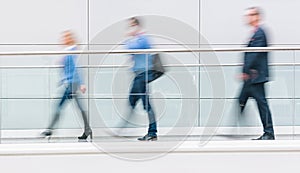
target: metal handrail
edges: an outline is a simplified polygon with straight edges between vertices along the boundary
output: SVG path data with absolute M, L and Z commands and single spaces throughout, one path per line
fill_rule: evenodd
M 224 67 L 237 66 L 241 66 L 244 64 L 240 63 L 233 63 L 231 64 L 174 64 L 162 65 L 165 67 L 217 67 L 221 66 Z M 32 69 L 53 68 L 63 68 L 63 66 L 61 65 L 52 66 L 54 65 L 50 66 L 0 66 L 0 69 Z M 82 66 L 78 66 L 78 68 L 128 68 L 132 66 L 127 65 L 80 65 Z M 300 66 L 300 63 L 270 63 L 269 66 Z
M 34 51 L 12 52 L 0 52 L 0 56 L 26 56 L 31 55 L 35 56 L 40 55 L 57 55 L 78 54 L 82 54 L 86 55 L 95 54 L 137 54 L 168 53 L 183 53 L 188 52 L 192 53 L 211 52 L 258 52 L 289 51 L 300 51 L 300 47 L 244 47 L 240 48 L 206 48 L 184 49 L 145 49 L 123 50 L 89 50 L 67 51 Z M 200 64 L 167 64 L 163 66 L 168 67 L 207 67 L 228 66 L 240 66 L 244 65 L 240 63 L 218 64 Z M 130 65 L 121 65 L 105 64 L 107 65 L 101 64 L 103 65 L 81 65 L 77 67 L 82 68 L 128 68 Z M 62 65 L 51 65 L 47 66 L 0 66 L 0 69 L 29 68 L 31 69 L 36 68 L 40 69 L 41 68 L 62 68 Z M 269 66 L 300 66 L 300 63 L 270 63 Z
M 11 56 L 32 55 L 57 55 L 76 54 L 89 54 L 87 55 L 96 54 L 141 54 L 150 53 L 148 54 L 155 53 L 179 53 L 192 52 L 196 53 L 203 52 L 259 52 L 286 51 L 300 51 L 300 47 L 244 47 L 240 48 L 204 48 L 182 49 L 146 49 L 124 50 L 89 50 L 67 51 L 36 51 L 4 52 L 0 52 L 0 56 Z

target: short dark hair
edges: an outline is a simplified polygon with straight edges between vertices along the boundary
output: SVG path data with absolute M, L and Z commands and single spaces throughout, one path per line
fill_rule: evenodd
M 261 15 L 262 13 L 261 9 L 259 7 L 253 6 L 254 7 L 250 7 L 245 10 L 255 10 L 257 15 Z
M 140 20 L 136 17 L 132 17 L 128 20 L 133 21 L 133 23 L 134 23 L 139 26 L 140 26 Z

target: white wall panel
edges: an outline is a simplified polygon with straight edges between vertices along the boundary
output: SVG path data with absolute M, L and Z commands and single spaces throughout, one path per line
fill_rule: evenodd
M 87 43 L 87 0 L 47 0 L 43 1 L 37 0 L 28 0 L 24 1 L 14 0 L 6 1 L 1 5 L 0 10 L 1 22 L 0 43 L 7 44 L 35 44 L 56 43 L 60 41 L 59 37 L 61 32 L 67 29 L 73 30 L 78 36 L 79 43 Z

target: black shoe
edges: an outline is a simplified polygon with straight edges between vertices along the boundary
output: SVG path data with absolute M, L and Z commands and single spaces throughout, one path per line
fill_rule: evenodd
M 264 133 L 263 135 L 256 139 L 251 139 L 254 140 L 275 140 L 275 138 L 273 134 L 268 133 Z
M 52 135 L 52 130 L 49 129 L 44 131 L 40 134 L 42 135 L 40 136 L 47 137 Z
M 90 135 L 91 142 L 93 138 L 92 131 L 91 129 L 88 130 L 86 130 L 82 135 L 78 137 L 79 141 L 86 141 L 86 140 Z
M 157 140 L 157 136 L 155 135 L 151 135 L 151 136 L 148 134 L 147 134 L 144 136 L 137 139 L 140 141 L 156 141 Z

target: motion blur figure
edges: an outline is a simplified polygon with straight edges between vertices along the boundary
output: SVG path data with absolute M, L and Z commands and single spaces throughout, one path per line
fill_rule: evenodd
M 265 84 L 269 79 L 268 56 L 268 52 L 245 52 L 244 59 L 243 72 L 240 77 L 244 82 L 239 98 L 239 101 L 241 113 L 243 113 L 246 104 L 249 97 L 252 97 L 256 100 L 259 111 L 260 117 L 263 125 L 264 131 L 263 135 L 256 139 L 259 140 L 275 140 L 271 113 L 265 95 Z M 247 24 L 253 28 L 253 34 L 249 41 L 247 47 L 268 47 L 267 37 L 264 30 L 260 24 L 261 18 L 261 10 L 257 7 L 252 7 L 247 9 L 246 16 Z
M 54 117 L 49 125 L 47 130 L 43 131 L 41 135 L 46 136 L 50 136 L 52 135 L 52 131 L 58 120 L 60 116 L 60 113 L 67 100 L 69 100 L 74 99 L 81 113 L 83 121 L 84 121 L 84 131 L 82 135 L 77 138 L 80 140 L 86 140 L 89 135 L 92 140 L 92 131 L 89 125 L 87 117 L 87 113 L 83 108 L 79 98 L 78 100 L 78 91 L 79 89 L 82 93 L 86 93 L 86 88 L 81 77 L 77 68 L 76 65 L 77 56 L 75 55 L 70 54 L 63 57 L 62 63 L 63 67 L 63 76 L 64 76 L 61 82 L 61 83 L 65 88 L 65 90 L 60 102 L 59 103 L 56 111 Z M 62 41 L 65 46 L 66 46 L 65 50 L 72 51 L 77 50 L 76 42 L 73 33 L 70 31 L 64 31 L 62 34 Z
M 147 111 L 148 115 L 149 123 L 148 133 L 144 136 L 137 139 L 143 141 L 150 141 L 157 140 L 157 125 L 154 112 L 151 106 L 149 99 L 149 88 L 148 81 L 151 81 L 152 73 L 150 70 L 153 65 L 152 60 L 152 56 L 149 54 L 133 54 L 131 58 L 132 58 L 134 64 L 132 68 L 135 75 L 135 77 L 132 83 L 131 90 L 129 96 L 129 102 L 132 110 L 134 109 L 139 99 L 141 99 L 143 104 L 143 108 Z M 129 31 L 127 34 L 128 37 L 130 37 L 125 43 L 127 49 L 150 49 L 151 47 L 150 41 L 143 31 L 139 19 L 135 17 L 133 17 L 128 20 L 129 26 Z M 133 115 L 128 115 L 131 116 Z

